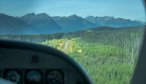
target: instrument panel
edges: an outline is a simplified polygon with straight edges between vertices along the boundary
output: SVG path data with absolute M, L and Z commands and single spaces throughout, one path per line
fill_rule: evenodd
M 51 54 L 48 54 L 37 51 L 21 49 L 5 48 L 0 48 L 0 77 L 5 79 L 8 80 L 9 80 L 18 84 L 84 84 L 84 80 L 74 68 L 70 63 L 66 61 L 62 58 L 58 56 L 55 56 Z
M 29 70 L 23 69 L 4 69 L 6 70 L 2 70 L 4 71 L 3 74 L 2 73 L 4 79 L 9 80 L 18 84 L 65 84 L 65 79 L 64 72 L 60 70 L 47 70 L 31 69 L 27 69 Z

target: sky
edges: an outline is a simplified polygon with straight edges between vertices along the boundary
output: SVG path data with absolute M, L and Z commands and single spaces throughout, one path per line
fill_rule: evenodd
M 106 16 L 113 16 L 116 18 L 123 18 L 127 19 L 136 20 L 145 21 L 145 14 L 144 7 L 142 1 L 143 0 L 0 0 L 0 13 L 9 14 L 7 15 L 16 16 L 22 16 L 26 14 L 27 13 L 33 13 L 31 12 L 38 13 L 46 13 L 51 16 L 68 16 L 74 14 L 78 15 L 82 17 L 93 16 L 97 16 L 101 17 Z

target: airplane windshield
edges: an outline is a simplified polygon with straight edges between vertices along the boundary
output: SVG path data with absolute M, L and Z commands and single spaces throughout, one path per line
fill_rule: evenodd
M 142 43 L 144 31 L 144 26 L 146 25 L 145 16 L 144 6 L 143 5 L 142 0 L 20 0 L 0 0 L 0 39 L 5 39 L 22 41 L 40 44 L 50 46 L 58 49 L 67 54 L 76 61 L 86 70 L 89 75 L 93 80 L 95 84 L 129 84 L 137 61 L 140 48 Z

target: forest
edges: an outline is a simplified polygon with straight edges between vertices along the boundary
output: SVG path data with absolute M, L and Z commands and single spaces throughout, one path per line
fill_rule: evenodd
M 129 84 L 138 58 L 139 51 L 142 45 L 143 36 L 144 32 L 144 27 L 140 27 L 116 28 L 105 27 L 101 27 L 99 28 L 93 28 L 80 31 L 76 32 L 63 33 L 51 34 L 30 35 L 0 35 L 1 40 L 2 39 L 9 39 L 23 41 L 36 43 L 45 45 L 53 47 L 58 49 L 62 51 L 67 54 L 81 65 L 89 74 L 89 75 L 93 80 L 95 84 Z

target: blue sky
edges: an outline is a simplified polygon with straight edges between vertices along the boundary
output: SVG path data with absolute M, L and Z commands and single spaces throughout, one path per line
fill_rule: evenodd
M 3 13 L 14 16 L 21 16 L 26 14 L 27 13 L 32 13 L 30 12 L 39 13 L 46 13 L 50 15 L 51 16 L 68 16 L 74 14 L 76 14 L 83 17 L 89 16 L 93 15 L 91 16 L 113 16 L 117 18 L 120 18 L 118 17 L 134 20 L 138 20 L 145 21 L 145 14 L 143 5 L 142 0 L 0 0 L 0 13 Z

